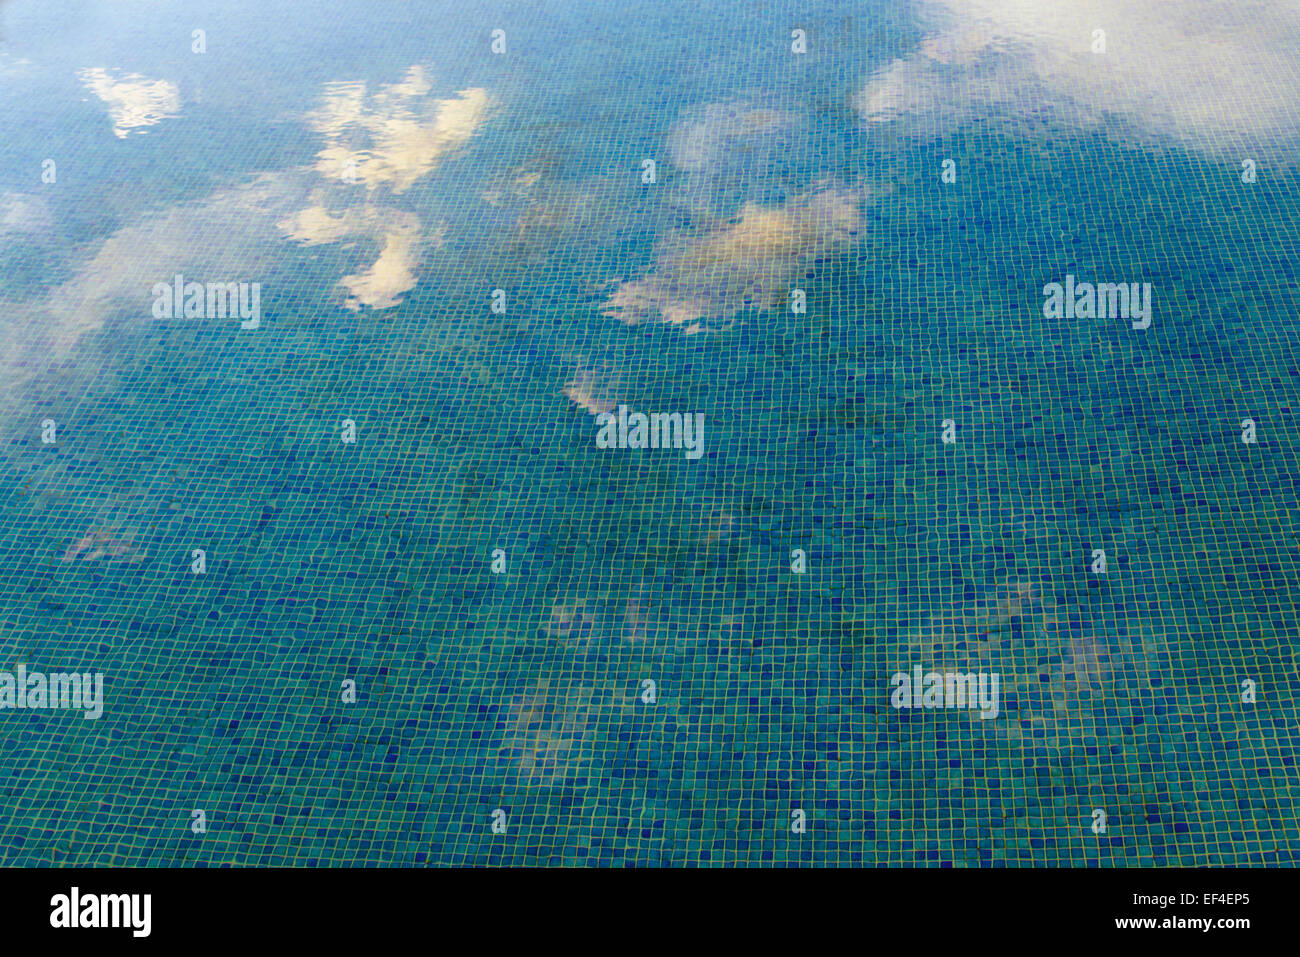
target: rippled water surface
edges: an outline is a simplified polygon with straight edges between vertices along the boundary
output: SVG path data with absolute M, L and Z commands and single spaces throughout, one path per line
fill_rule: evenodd
M 361 5 L 8 0 L 0 20 L 0 670 L 103 674 L 103 715 L 6 707 L 0 674 L 0 862 L 7 864 L 668 864 L 1191 865 L 1295 862 L 1300 490 L 1297 255 L 1300 244 L 1300 13 L 1292 3 L 951 0 L 858 4 L 369 2 Z M 892 678 L 914 669 L 999 674 L 999 713 L 891 706 Z M 619 410 L 702 415 L 702 451 L 598 447 L 599 427 Z M 1149 319 L 1045 315 L 1045 285 L 1151 284 Z M 185 282 L 258 285 L 257 315 L 158 315 L 179 274 Z

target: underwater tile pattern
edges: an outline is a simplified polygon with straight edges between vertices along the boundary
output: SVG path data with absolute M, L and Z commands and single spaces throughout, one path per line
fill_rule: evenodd
M 1079 0 L 1064 14 L 1049 0 L 832 4 L 542 3 L 75 3 L 8 0 L 0 8 L 0 857 L 4 865 L 893 865 L 928 866 L 1294 865 L 1300 848 L 1296 759 L 1300 493 L 1297 255 L 1300 245 L 1300 18 L 1292 4 Z M 893 706 L 894 676 L 921 669 L 999 675 L 999 713 Z M 103 715 L 5 704 L 3 675 L 26 672 L 103 674 Z M 1124 316 L 1047 315 L 1045 286 L 1070 282 L 1150 284 L 1148 326 Z M 699 448 L 601 448 L 599 432 L 620 410 L 702 415 Z M 184 283 L 242 284 L 244 313 L 186 315 Z

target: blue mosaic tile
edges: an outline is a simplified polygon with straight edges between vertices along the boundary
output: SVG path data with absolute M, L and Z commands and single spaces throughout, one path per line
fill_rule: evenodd
M 373 3 L 129 2 L 91 9 L 61 0 L 0 2 L 0 715 L 0 863 L 11 865 L 1158 866 L 1295 864 L 1297 855 L 1297 490 L 1300 22 L 1283 2 L 1230 9 L 1198 0 L 995 3 L 991 0 L 787 4 Z

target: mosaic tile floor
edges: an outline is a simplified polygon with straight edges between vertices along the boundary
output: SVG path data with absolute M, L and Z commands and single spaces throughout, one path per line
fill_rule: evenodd
M 846 4 L 324 3 L 0 2 L 0 863 L 7 865 L 1285 865 L 1298 858 L 1296 601 L 1300 596 L 1297 255 L 1300 237 L 1300 14 L 1293 3 L 934 0 Z

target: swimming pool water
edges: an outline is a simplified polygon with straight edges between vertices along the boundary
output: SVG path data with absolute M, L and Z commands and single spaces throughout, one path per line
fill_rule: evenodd
M 513 3 L 11 2 L 0 4 L 0 670 L 103 674 L 103 716 L 56 708 L 0 708 L 0 862 L 9 865 L 893 864 L 942 866 L 1294 864 L 1298 852 L 1296 607 L 1300 592 L 1297 305 L 1300 22 L 1293 6 L 1084 0 L 1062 15 L 1052 3 Z M 997 673 L 998 711 L 894 706 L 895 674 Z M 1150 317 L 1047 317 L 1045 286 L 1078 282 L 1150 285 Z M 618 408 L 702 416 L 701 453 L 596 441 Z M 258 285 L 257 317 L 185 313 L 185 282 Z M 180 275 L 179 316 L 154 312 Z

